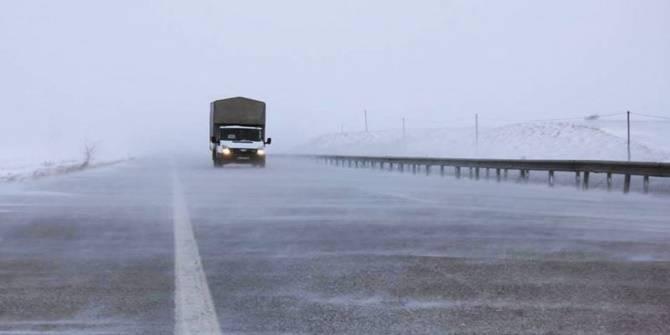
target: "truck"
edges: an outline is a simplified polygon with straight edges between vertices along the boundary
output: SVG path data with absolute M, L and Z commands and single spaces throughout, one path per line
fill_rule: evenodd
M 266 138 L 266 104 L 260 101 L 243 97 L 235 97 L 213 101 L 210 105 L 210 148 L 214 167 L 221 167 L 227 164 L 234 163 L 250 164 L 260 167 L 265 167 L 266 157 L 266 146 L 271 144 L 271 138 Z

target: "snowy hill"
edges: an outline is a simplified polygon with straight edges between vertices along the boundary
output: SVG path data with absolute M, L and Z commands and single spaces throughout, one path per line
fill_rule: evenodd
M 6 145 L 0 153 L 0 182 L 7 181 L 15 181 L 51 175 L 61 174 L 82 169 L 86 160 L 83 145 L 61 146 L 53 143 L 46 145 L 24 145 L 20 147 L 13 145 Z M 131 156 L 118 149 L 96 145 L 96 149 L 86 167 L 102 166 L 129 159 Z
M 472 128 L 408 130 L 404 137 L 401 131 L 362 132 L 329 134 L 318 137 L 295 149 L 299 153 L 414 156 L 531 159 L 581 159 L 604 160 L 626 160 L 626 139 L 619 134 L 621 129 L 619 122 L 606 124 L 595 122 L 529 122 L 480 130 L 479 146 L 475 146 L 474 133 Z M 632 137 L 645 140 L 632 141 L 631 149 L 634 161 L 670 161 L 670 148 L 663 143 L 664 133 L 670 124 L 665 124 L 666 128 L 649 129 L 636 125 L 636 131 L 646 136 L 638 136 L 635 132 Z

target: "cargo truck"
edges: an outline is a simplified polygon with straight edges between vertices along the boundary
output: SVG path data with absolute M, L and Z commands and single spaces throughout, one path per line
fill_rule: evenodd
M 261 167 L 265 167 L 266 157 L 265 146 L 271 144 L 271 138 L 265 138 L 266 122 L 266 104 L 260 101 L 242 97 L 236 97 L 210 102 L 210 148 L 214 167 L 219 167 L 231 163 L 243 163 Z

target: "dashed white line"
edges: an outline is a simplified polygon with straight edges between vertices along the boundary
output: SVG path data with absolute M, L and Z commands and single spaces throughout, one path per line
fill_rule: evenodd
M 175 247 L 175 327 L 174 331 L 175 335 L 197 334 L 222 334 L 203 267 L 183 193 L 181 184 L 175 171 L 173 175 L 173 215 Z

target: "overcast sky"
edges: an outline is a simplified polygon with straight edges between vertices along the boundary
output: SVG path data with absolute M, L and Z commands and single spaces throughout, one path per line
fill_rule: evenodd
M 0 143 L 3 147 L 44 143 L 46 139 L 92 139 L 139 148 L 150 146 L 208 145 L 208 103 L 214 99 L 241 95 L 268 102 L 269 132 L 277 149 L 283 149 L 324 132 L 363 129 L 362 110 L 368 109 L 371 129 L 397 128 L 405 116 L 410 127 L 446 127 L 463 124 L 478 112 L 483 121 L 515 121 L 634 110 L 641 112 L 670 116 L 670 0 L 455 1 L 441 0 L 403 1 L 312 1 L 308 0 L 256 1 L 21 0 L 0 2 Z

